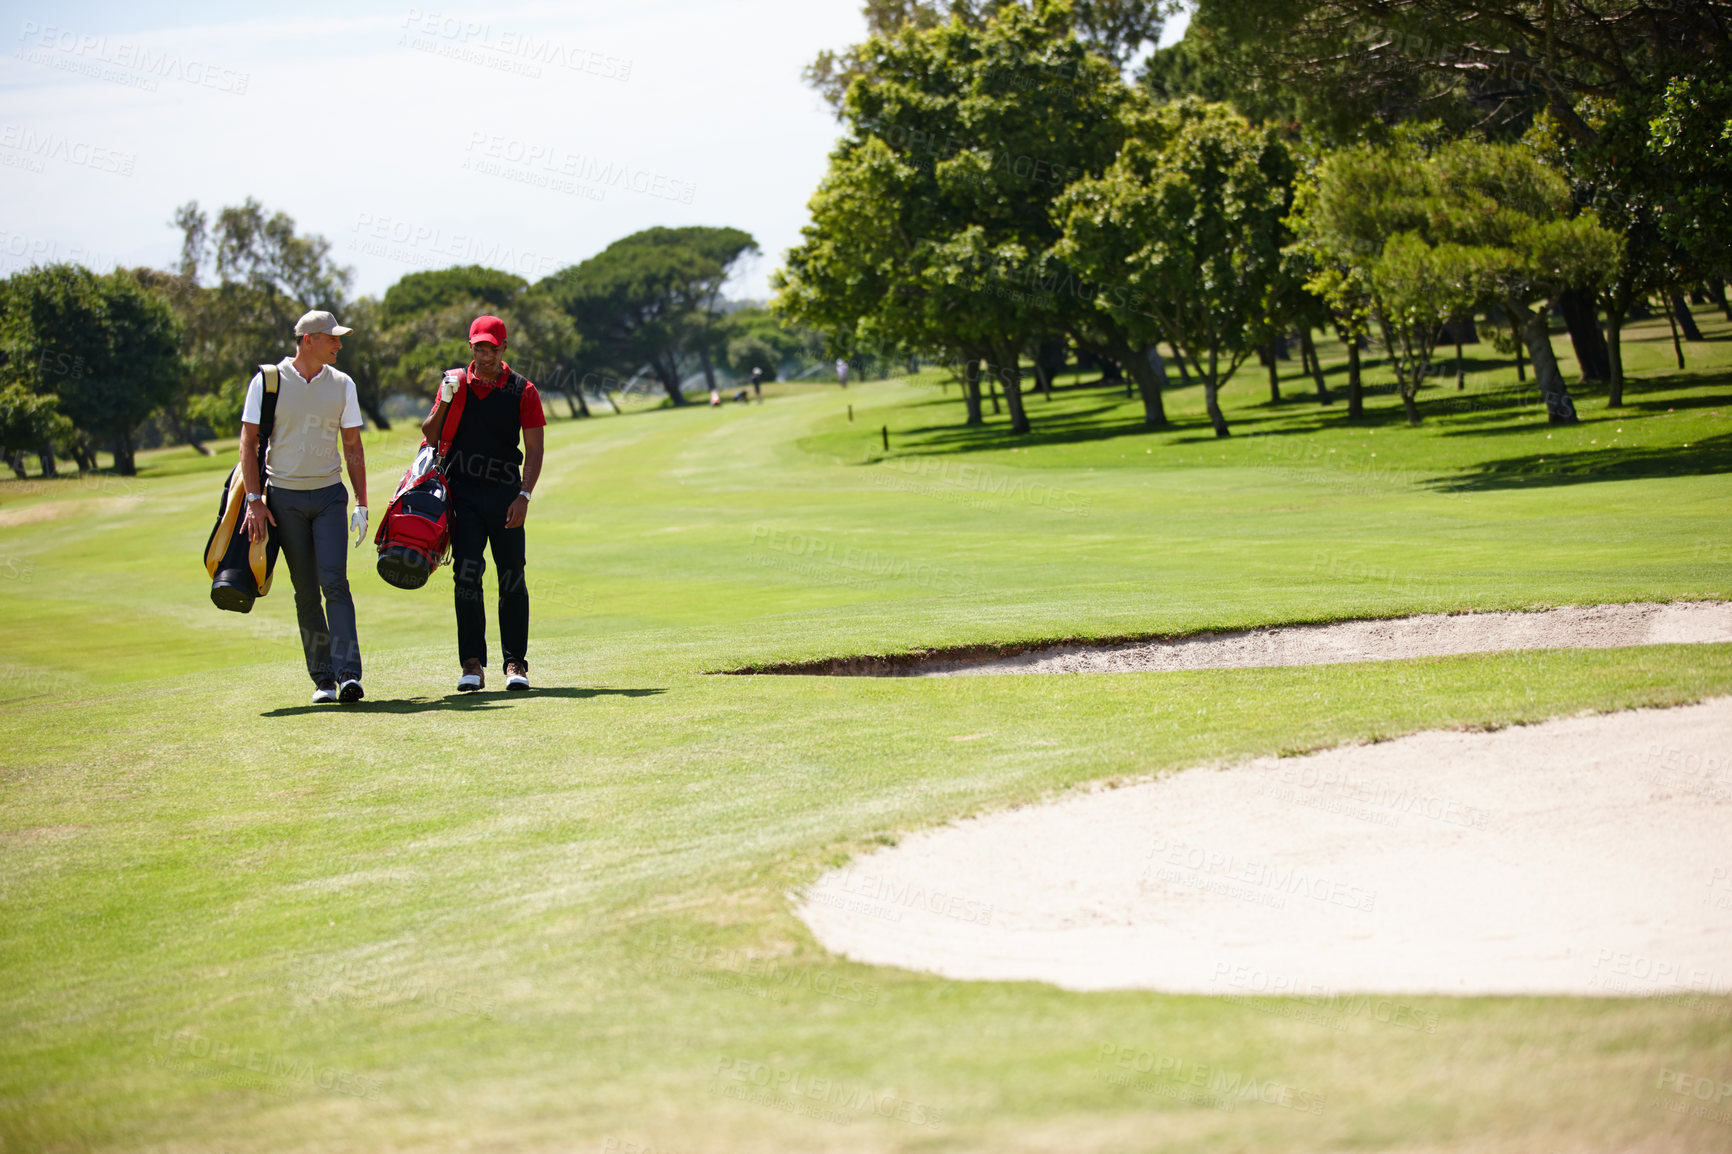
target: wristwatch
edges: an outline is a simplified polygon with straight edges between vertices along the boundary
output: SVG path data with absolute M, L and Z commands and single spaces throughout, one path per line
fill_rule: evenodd
M 249 493 L 251 492 L 245 494 L 245 501 L 249 504 L 263 499 L 263 495 L 260 493 Z
M 520 497 L 526 500 L 530 500 L 532 496 L 531 492 L 523 489 L 520 493 Z

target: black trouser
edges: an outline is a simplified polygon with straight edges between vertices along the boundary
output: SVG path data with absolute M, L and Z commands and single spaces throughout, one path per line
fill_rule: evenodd
M 341 483 L 314 490 L 288 490 L 271 484 L 266 489 L 268 507 L 276 522 L 282 557 L 288 568 L 293 585 L 299 627 L 308 672 L 313 681 L 360 679 L 362 672 L 354 605 L 346 575 L 347 549 L 347 491 Z
M 483 597 L 482 578 L 487 568 L 483 553 L 490 544 L 497 575 L 500 643 L 504 662 L 519 661 L 527 669 L 526 654 L 529 618 L 529 601 L 524 577 L 525 559 L 525 528 L 505 529 L 508 510 L 519 494 L 518 487 L 471 483 L 464 485 L 454 479 L 451 488 L 452 505 L 450 510 L 455 602 L 460 662 L 475 659 L 487 666 L 486 618 Z

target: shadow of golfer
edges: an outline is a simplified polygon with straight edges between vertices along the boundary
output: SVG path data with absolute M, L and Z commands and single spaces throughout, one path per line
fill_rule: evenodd
M 289 717 L 321 712 L 339 712 L 393 714 L 411 714 L 437 711 L 477 712 L 507 708 L 539 698 L 587 699 L 604 696 L 645 697 L 665 693 L 663 688 L 622 689 L 576 687 L 550 687 L 515 692 L 504 690 L 449 694 L 438 698 L 411 698 L 395 700 L 375 699 L 346 704 L 313 704 L 275 709 L 261 713 L 261 717 Z

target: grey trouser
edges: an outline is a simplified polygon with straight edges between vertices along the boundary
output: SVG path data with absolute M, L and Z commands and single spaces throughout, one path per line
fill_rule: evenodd
M 267 486 L 268 506 L 276 522 L 281 552 L 294 586 L 298 622 L 308 673 L 314 681 L 360 679 L 362 671 L 354 606 L 346 575 L 347 553 L 347 491 L 341 483 L 314 490 L 293 490 Z

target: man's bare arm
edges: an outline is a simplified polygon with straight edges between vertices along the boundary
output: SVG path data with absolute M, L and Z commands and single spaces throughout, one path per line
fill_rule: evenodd
M 438 439 L 445 419 L 445 415 L 450 406 L 450 402 L 442 399 L 437 402 L 435 409 L 422 423 L 421 430 L 427 444 L 437 446 Z
M 356 506 L 367 506 L 367 479 L 364 450 L 360 428 L 342 428 L 341 435 L 345 459 L 354 494 Z
M 239 442 L 239 460 L 245 491 L 249 493 L 261 493 L 262 488 L 258 462 L 259 434 L 259 426 L 255 423 L 243 422 Z
M 538 481 L 543 464 L 544 454 L 544 427 L 535 427 L 523 429 L 525 456 L 522 483 L 523 490 L 532 492 Z
M 532 491 L 538 479 L 542 467 L 544 451 L 544 429 L 540 427 L 522 429 L 525 452 L 525 460 L 522 477 L 522 492 Z M 526 519 L 529 502 L 526 497 L 519 495 L 508 508 L 505 525 L 506 529 L 514 529 L 522 525 Z
M 262 483 L 258 461 L 259 431 L 257 423 L 243 422 L 239 449 L 244 491 L 250 494 L 262 494 Z M 241 527 L 251 541 L 264 541 L 268 531 L 267 526 L 276 524 L 264 500 L 246 502 Z

